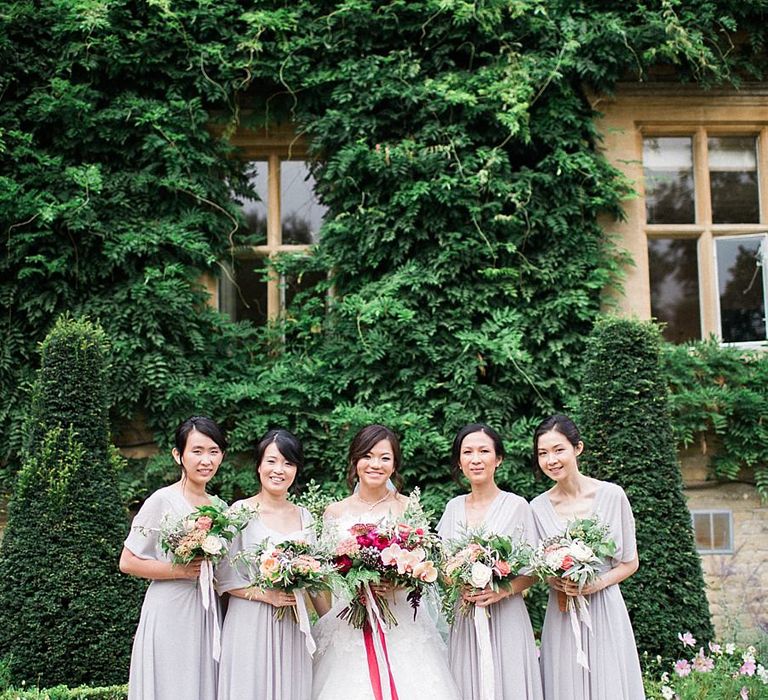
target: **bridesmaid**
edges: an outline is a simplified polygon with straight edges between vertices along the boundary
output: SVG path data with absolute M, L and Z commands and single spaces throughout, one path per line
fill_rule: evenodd
M 297 605 L 294 594 L 273 589 L 263 590 L 248 588 L 249 582 L 242 569 L 230 561 L 238 552 L 252 548 L 268 538 L 275 544 L 288 540 L 315 541 L 310 512 L 289 502 L 287 493 L 304 465 L 303 449 L 298 439 L 287 430 L 277 429 L 266 433 L 256 447 L 256 464 L 261 487 L 259 493 L 236 504 L 258 509 L 258 515 L 234 538 L 229 551 L 229 558 L 221 561 L 216 573 L 218 591 L 231 595 L 223 628 L 218 700 L 309 700 L 312 686 L 312 658 L 307 650 L 305 637 L 290 610 L 281 620 L 274 619 L 277 608 Z M 317 597 L 314 604 L 324 612 L 321 598 Z
M 202 560 L 197 559 L 186 565 L 174 565 L 169 554 L 163 552 L 159 542 L 159 528 L 164 515 L 182 518 L 199 506 L 213 503 L 225 505 L 220 499 L 207 493 L 206 488 L 221 464 L 227 445 L 222 429 L 209 418 L 197 416 L 185 420 L 176 430 L 173 457 L 181 469 L 180 481 L 156 491 L 146 500 L 135 517 L 120 557 L 120 571 L 152 581 L 146 593 L 132 650 L 128 700 L 210 700 L 215 697 L 217 669 L 213 656 L 213 632 L 219 616 L 214 608 L 204 609 L 198 580 Z
M 496 592 L 488 588 L 480 592 L 464 594 L 464 599 L 487 611 L 492 664 L 486 673 L 491 677 L 488 681 L 483 678 L 478 636 L 472 616 L 457 612 L 450 633 L 449 644 L 450 664 L 463 700 L 539 700 L 543 698 L 538 658 L 531 623 L 521 593 L 533 583 L 534 579 L 520 574 L 513 581 L 510 589 Z M 471 493 L 456 497 L 449 502 L 438 525 L 438 534 L 445 540 L 455 539 L 468 530 L 481 528 L 486 532 L 523 540 L 534 545 L 535 529 L 529 505 L 522 497 L 500 490 L 495 481 L 495 472 L 505 456 L 502 440 L 495 431 L 483 423 L 466 425 L 458 431 L 452 446 L 451 465 L 457 480 L 463 475 L 469 482 Z
M 631 624 L 618 584 L 636 571 L 639 564 L 635 539 L 635 523 L 629 502 L 623 490 L 617 485 L 588 477 L 580 473 L 577 460 L 584 448 L 577 427 L 569 417 L 558 414 L 545 419 L 535 430 L 533 441 L 533 468 L 537 473 L 541 471 L 555 483 L 553 487 L 533 500 L 531 504 L 539 536 L 543 539 L 560 534 L 570 519 L 596 515 L 610 528 L 610 533 L 617 546 L 616 554 L 604 567 L 598 579 L 581 591 L 588 598 L 592 632 L 579 622 L 578 630 L 588 663 L 589 671 L 577 663 L 577 648 L 569 613 L 561 612 L 557 600 L 557 590 L 573 596 L 579 593 L 577 583 L 550 578 L 550 594 L 542 633 L 541 660 L 545 700 L 641 700 L 645 698 L 640 667 Z

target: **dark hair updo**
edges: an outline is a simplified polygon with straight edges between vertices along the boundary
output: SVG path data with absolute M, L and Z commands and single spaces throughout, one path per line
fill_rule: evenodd
M 270 430 L 260 439 L 255 448 L 255 460 L 256 470 L 258 471 L 266 450 L 269 445 L 274 443 L 282 456 L 286 461 L 290 462 L 296 466 L 296 476 L 292 488 L 296 486 L 298 478 L 304 467 L 304 455 L 302 443 L 297 437 L 287 430 L 279 428 Z
M 393 431 L 385 426 L 378 424 L 371 424 L 361 429 L 355 436 L 350 445 L 348 454 L 347 485 L 352 491 L 358 479 L 357 472 L 357 462 L 368 454 L 377 443 L 383 440 L 388 440 L 392 448 L 394 467 L 391 479 L 397 491 L 402 489 L 402 479 L 399 473 L 402 463 L 402 455 L 399 440 Z
M 466 425 L 459 429 L 454 439 L 451 450 L 451 469 L 453 478 L 459 482 L 462 474 L 460 460 L 462 443 L 467 436 L 476 432 L 481 432 L 485 434 L 492 440 L 496 456 L 502 459 L 506 456 L 505 449 L 501 437 L 494 429 L 483 423 L 474 423 Z
M 222 452 L 226 452 L 228 446 L 226 438 L 222 429 L 210 418 L 202 416 L 192 416 L 181 423 L 176 429 L 174 443 L 179 455 L 182 455 L 186 447 L 187 441 L 190 434 L 193 430 L 197 431 L 208 437 L 220 448 Z
M 563 414 L 554 414 L 543 420 L 534 431 L 533 440 L 532 462 L 531 464 L 534 475 L 538 478 L 542 476 L 542 472 L 538 460 L 538 443 L 541 436 L 547 432 L 554 431 L 561 434 L 576 448 L 581 441 L 580 433 L 574 421 L 569 417 Z

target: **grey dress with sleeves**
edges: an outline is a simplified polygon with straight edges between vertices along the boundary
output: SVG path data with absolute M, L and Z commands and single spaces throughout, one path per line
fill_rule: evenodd
M 537 650 L 529 617 L 522 595 L 515 595 L 488 606 L 490 634 L 493 659 L 495 700 L 539 700 L 543 698 Z M 450 633 L 449 643 L 450 665 L 463 700 L 481 700 L 480 666 L 477 637 L 472 616 L 457 611 Z M 524 499 L 512 493 L 502 491 L 491 504 L 484 518 L 484 531 L 523 540 L 534 546 L 536 539 L 535 528 L 529 505 Z M 443 540 L 453 540 L 464 532 L 466 524 L 466 494 L 450 500 L 436 529 Z
M 304 636 L 290 611 L 280 620 L 275 619 L 275 607 L 267 603 L 231 596 L 223 626 L 218 693 L 217 700 L 310 700 L 312 684 L 312 659 L 307 651 Z M 315 541 L 312 516 L 306 509 L 301 508 L 301 529 L 290 533 L 281 533 L 266 526 L 257 516 L 232 541 L 228 557 L 221 561 L 216 570 L 216 586 L 220 593 L 247 587 L 250 582 L 241 567 L 231 561 L 239 552 L 252 548 L 268 538 L 275 544 L 289 540 Z
M 129 700 L 212 700 L 216 694 L 217 665 L 213 658 L 213 628 L 217 619 L 212 608 L 204 609 L 198 579 L 152 580 L 145 595 L 138 627 L 134 638 L 129 679 Z M 153 493 L 144 503 L 134 519 L 124 546 L 139 558 L 171 562 L 171 556 L 162 550 L 159 539 L 160 523 L 166 514 L 181 518 L 195 509 L 174 486 L 167 486 Z
M 542 633 L 541 660 L 545 700 L 644 700 L 645 696 L 640 666 L 631 624 L 619 586 L 615 584 L 587 597 L 592 625 L 591 633 L 583 623 L 579 623 L 582 646 L 587 657 L 589 671 L 578 664 L 576 645 L 568 613 L 560 612 L 556 592 L 551 589 Z M 593 511 L 609 528 L 617 547 L 615 555 L 605 566 L 606 570 L 634 559 L 637 554 L 634 519 L 628 499 L 619 485 L 601 481 L 593 502 Z M 538 533 L 542 539 L 560 534 L 568 523 L 557 515 L 547 493 L 543 493 L 531 502 Z

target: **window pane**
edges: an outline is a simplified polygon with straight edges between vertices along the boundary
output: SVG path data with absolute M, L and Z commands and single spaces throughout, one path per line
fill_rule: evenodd
M 740 342 L 761 341 L 766 339 L 764 281 L 763 277 L 764 269 L 761 265 L 761 247 L 766 245 L 766 236 L 757 237 L 722 237 L 716 239 L 718 287 L 720 299 L 720 317 L 723 342 Z
M 702 550 L 708 550 L 712 549 L 711 533 L 710 526 L 710 513 L 693 513 L 693 522 L 697 549 Z
M 262 245 L 266 243 L 268 190 L 267 181 L 268 165 L 266 161 L 251 161 L 246 168 L 246 173 L 253 188 L 257 192 L 258 198 L 251 198 L 239 196 L 237 200 L 241 207 L 245 221 L 245 232 L 239 232 L 238 241 L 244 245 Z
M 267 321 L 267 285 L 265 277 L 265 265 L 262 259 L 237 259 L 234 264 L 234 275 L 236 284 L 232 292 L 235 298 L 233 306 L 236 321 L 249 320 L 258 325 L 264 325 Z
M 701 332 L 697 247 L 697 239 L 662 239 L 654 238 L 648 240 L 652 316 L 666 324 L 663 333 L 667 340 L 678 343 L 701 338 Z
M 712 531 L 713 535 L 712 544 L 712 548 L 716 550 L 728 550 L 731 548 L 730 537 L 730 519 L 728 513 L 712 513 Z
M 643 139 L 643 157 L 645 184 L 645 195 L 647 220 L 648 224 L 674 224 L 695 223 L 695 210 L 692 144 L 692 137 L 658 137 Z
M 713 223 L 759 223 L 759 206 L 756 139 L 753 135 L 744 137 L 713 137 L 708 139 L 710 178 Z
M 306 163 L 299 161 L 281 161 L 281 218 L 282 242 L 286 244 L 308 244 L 317 242 L 320 227 L 327 208 L 320 204 L 314 192 L 315 182 L 309 171 Z

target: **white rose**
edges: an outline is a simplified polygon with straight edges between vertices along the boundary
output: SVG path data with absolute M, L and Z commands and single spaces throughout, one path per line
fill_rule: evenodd
M 571 555 L 578 561 L 585 562 L 592 560 L 594 557 L 594 553 L 592 549 L 580 540 L 575 540 L 571 545 L 569 549 Z
M 220 554 L 223 548 L 222 542 L 220 538 L 213 536 L 208 535 L 203 541 L 201 547 L 205 553 L 211 555 L 215 555 Z
M 480 562 L 476 562 L 472 565 L 471 572 L 471 582 L 473 586 L 480 589 L 484 589 L 490 581 L 492 576 L 492 568 Z

